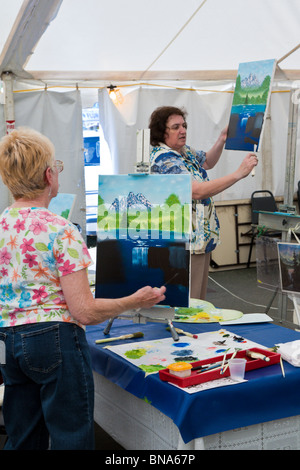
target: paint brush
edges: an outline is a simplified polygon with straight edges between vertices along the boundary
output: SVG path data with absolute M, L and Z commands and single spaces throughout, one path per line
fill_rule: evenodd
M 173 279 L 179 275 L 179 273 L 175 273 L 175 275 L 173 276 L 160 287 L 163 287 L 169 284 Z M 137 312 L 141 311 L 141 308 L 138 308 L 134 310 Z M 158 287 L 154 287 L 154 289 L 159 289 Z
M 204 371 L 209 370 L 212 368 L 215 368 L 221 366 L 222 362 L 219 362 L 215 363 L 210 363 L 197 366 L 192 367 L 191 371 L 195 371 L 200 370 L 204 372 Z
M 179 275 L 178 271 L 177 273 L 174 274 L 176 275 L 174 275 L 168 280 L 162 285 L 165 286 L 170 283 L 173 279 Z
M 280 365 L 283 377 L 285 378 L 285 373 L 283 363 L 281 355 L 280 358 Z
M 229 348 L 226 350 L 225 351 L 223 358 L 221 369 L 221 374 L 223 374 L 224 365 L 225 365 L 226 356 L 227 352 L 231 349 Z
M 140 332 L 135 332 L 137 333 L 122 335 L 123 336 L 109 338 L 97 340 L 94 342 L 97 344 L 104 343 L 112 341 L 116 341 L 120 340 L 131 339 L 140 338 L 144 336 L 144 333 Z
M 225 372 L 229 366 L 229 362 L 228 362 L 222 371 L 221 374 L 225 373 Z M 230 359 L 234 359 L 234 357 L 235 357 L 237 353 L 240 349 L 236 349 L 234 353 L 232 355 Z
M 198 371 L 197 374 L 204 373 L 211 370 L 221 369 L 222 367 L 222 363 L 220 366 L 220 363 L 216 363 L 215 365 L 211 365 L 211 366 L 205 369 Z
M 197 339 L 199 337 L 195 334 L 193 334 L 185 331 L 179 328 L 174 327 L 176 332 L 184 335 L 190 337 Z M 167 327 L 167 331 L 170 331 L 170 329 L 171 328 Z
M 256 351 L 247 350 L 246 353 L 247 356 L 253 359 L 260 359 L 265 361 L 268 362 L 270 361 L 270 357 L 264 355 L 260 353 L 254 352 Z

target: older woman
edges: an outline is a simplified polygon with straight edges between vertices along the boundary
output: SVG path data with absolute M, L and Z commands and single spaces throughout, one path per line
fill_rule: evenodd
M 253 154 L 248 154 L 244 159 L 238 169 L 232 173 L 210 181 L 207 174 L 206 170 L 213 168 L 219 160 L 226 140 L 227 130 L 223 130 L 213 147 L 208 152 L 197 151 L 186 145 L 187 125 L 185 111 L 176 107 L 166 106 L 155 109 L 150 118 L 150 142 L 153 147 L 150 157 L 151 173 L 190 173 L 192 177 L 192 216 L 193 228 L 191 250 L 191 298 L 205 299 L 206 294 L 210 259 L 210 255 L 219 243 L 219 224 L 212 197 L 221 192 L 248 175 L 257 164 L 257 157 Z
M 165 288 L 157 289 L 145 287 L 127 297 L 115 299 L 95 299 L 90 290 L 86 269 L 92 262 L 83 239 L 74 225 L 47 209 L 51 198 L 58 194 L 58 174 L 63 168 L 62 162 L 54 160 L 54 147 L 47 138 L 32 130 L 21 128 L 5 136 L 0 143 L 0 171 L 3 182 L 8 186 L 14 198 L 13 204 L 0 215 L 0 353 L 1 371 L 5 385 L 3 412 L 8 438 L 6 449 L 48 449 L 50 440 L 51 449 L 93 449 L 93 381 L 88 347 L 83 325 L 96 324 L 133 308 L 150 307 L 164 299 Z

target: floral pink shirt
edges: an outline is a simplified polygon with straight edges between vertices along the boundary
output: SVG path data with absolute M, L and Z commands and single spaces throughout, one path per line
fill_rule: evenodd
M 5 327 L 31 323 L 51 321 L 58 321 L 78 323 L 73 318 L 68 310 L 60 284 L 60 277 L 88 267 L 92 261 L 85 243 L 76 227 L 67 220 L 43 208 L 7 208 L 0 216 L 0 326 Z

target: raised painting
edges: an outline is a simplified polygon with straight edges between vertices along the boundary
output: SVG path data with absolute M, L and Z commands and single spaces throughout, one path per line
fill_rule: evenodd
M 239 65 L 231 111 L 227 138 L 225 148 L 231 150 L 258 151 L 262 136 L 265 117 L 269 102 L 272 82 L 276 65 L 275 59 L 242 63 Z
M 167 285 L 166 298 L 162 305 L 176 307 L 189 305 L 190 264 L 191 180 L 190 175 L 163 175 L 136 174 L 132 175 L 99 175 L 97 230 L 96 286 L 95 293 L 96 297 L 109 298 L 116 298 L 129 295 L 145 285 L 156 287 Z

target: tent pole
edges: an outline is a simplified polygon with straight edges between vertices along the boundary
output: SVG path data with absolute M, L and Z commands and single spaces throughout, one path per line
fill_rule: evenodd
M 262 157 L 261 161 L 262 167 L 262 188 L 270 188 L 272 192 L 274 191 L 273 184 L 272 160 L 272 149 L 271 126 L 271 116 L 269 112 L 265 120 L 265 127 L 263 136 L 262 147 Z
M 286 168 L 285 182 L 284 199 L 284 206 L 289 207 L 293 206 L 295 171 L 296 152 L 297 136 L 298 114 L 299 103 L 297 99 L 294 99 L 295 94 L 295 90 L 291 88 L 290 95 L 289 109 L 288 132 L 287 145 Z
M 5 98 L 4 108 L 4 112 L 6 127 L 6 132 L 7 134 L 12 131 L 15 127 L 15 114 L 14 110 L 13 87 L 13 74 L 9 72 L 4 72 L 1 77 L 4 84 Z
M 287 144 L 286 167 L 284 197 L 283 210 L 287 212 L 292 212 L 293 208 L 294 185 L 295 175 L 296 148 L 297 138 L 298 112 L 298 100 L 294 98 L 295 96 L 295 91 L 292 87 L 289 97 L 290 98 L 289 107 L 288 130 Z M 281 316 L 281 321 L 286 320 L 287 312 L 287 293 L 280 293 L 278 304 L 278 311 Z M 282 235 L 281 240 L 284 242 L 291 242 L 291 235 L 290 231 L 282 231 Z
M 4 114 L 6 126 L 6 134 L 9 134 L 15 127 L 15 113 L 14 109 L 13 86 L 13 74 L 9 72 L 5 72 L 0 76 L 4 84 L 5 99 L 4 106 Z M 6 186 L 3 189 L 6 193 L 3 198 L 3 200 L 8 200 L 8 205 L 12 204 L 13 200 L 12 195 Z

